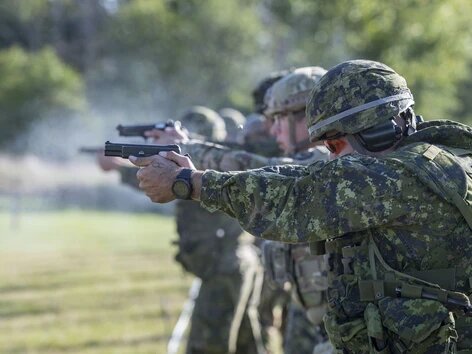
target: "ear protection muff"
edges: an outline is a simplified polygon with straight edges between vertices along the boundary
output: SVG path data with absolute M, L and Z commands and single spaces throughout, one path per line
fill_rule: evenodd
M 391 147 L 400 140 L 401 140 L 403 135 L 403 131 L 401 127 L 397 125 L 393 118 L 375 126 L 362 131 L 354 135 L 359 143 L 367 150 L 371 152 L 377 152 L 382 151 Z

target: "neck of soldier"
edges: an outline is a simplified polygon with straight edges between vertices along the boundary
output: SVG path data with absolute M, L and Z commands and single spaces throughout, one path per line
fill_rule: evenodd
M 403 139 L 399 140 L 396 144 L 389 148 L 381 151 L 374 152 L 366 149 L 356 140 L 354 136 L 346 136 L 338 139 L 344 143 L 339 145 L 342 146 L 336 152 L 331 154 L 331 159 L 335 158 L 354 153 L 375 157 L 380 157 L 395 151 L 398 145 Z

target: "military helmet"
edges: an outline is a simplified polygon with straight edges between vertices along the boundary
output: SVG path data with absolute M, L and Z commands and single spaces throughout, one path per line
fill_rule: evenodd
M 266 108 L 264 114 L 269 116 L 277 113 L 286 112 L 294 112 L 305 109 L 309 95 L 315 85 L 326 72 L 326 70 L 320 67 L 312 66 L 314 67 L 307 67 L 299 68 L 290 73 L 270 87 L 265 96 L 264 100 Z
M 311 140 L 315 141 L 326 138 L 327 132 L 332 132 L 336 135 L 341 134 L 354 134 L 374 126 L 404 111 L 414 104 L 413 96 L 407 86 L 406 80 L 392 69 L 386 65 L 378 62 L 366 60 L 353 60 L 344 62 L 330 69 L 318 82 L 311 93 L 306 112 L 307 118 L 307 125 Z
M 190 131 L 188 132 L 202 136 L 213 141 L 223 141 L 226 135 L 225 124 L 222 118 L 213 110 L 209 108 L 201 106 L 193 106 L 184 113 L 179 119 L 184 127 Z
M 263 114 L 265 107 L 264 98 L 267 91 L 273 84 L 291 72 L 291 70 L 280 70 L 282 71 L 277 71 L 270 73 L 267 77 L 260 81 L 252 93 L 253 98 L 254 102 L 254 111 L 259 114 Z
M 244 125 L 242 130 L 243 136 L 246 136 L 250 134 L 259 134 L 263 133 L 266 129 L 266 119 L 263 115 L 255 113 L 252 113 L 247 116 L 246 121 Z
M 245 117 L 242 113 L 235 109 L 231 108 L 224 108 L 218 111 L 219 114 L 223 119 L 225 123 L 227 133 L 240 131 L 245 122 L 246 118 Z

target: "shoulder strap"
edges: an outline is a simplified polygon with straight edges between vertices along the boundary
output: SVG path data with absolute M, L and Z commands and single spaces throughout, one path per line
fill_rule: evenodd
M 447 152 L 435 145 L 424 144 L 425 148 L 421 155 L 428 162 L 416 164 L 413 159 L 401 159 L 401 161 L 407 168 L 413 172 L 417 172 L 421 169 L 423 173 L 419 174 L 418 177 L 429 186 L 450 203 L 456 206 L 472 230 L 472 211 L 471 204 L 458 193 L 459 187 L 443 167 L 436 159 L 439 155 Z M 460 149 L 457 155 L 462 156 L 472 153 L 470 150 Z M 404 152 L 408 154 L 416 154 L 416 152 L 405 150 Z M 463 169 L 459 163 L 456 163 L 457 167 Z M 451 188 L 451 183 L 454 184 L 456 188 Z M 430 177 L 425 181 L 425 176 Z

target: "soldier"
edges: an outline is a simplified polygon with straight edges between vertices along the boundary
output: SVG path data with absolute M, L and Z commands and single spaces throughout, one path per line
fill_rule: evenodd
M 176 206 L 176 218 L 179 237 L 179 252 L 176 257 L 186 270 L 202 279 L 200 293 L 196 301 L 191 323 L 187 353 L 225 353 L 229 352 L 244 353 L 258 353 L 251 326 L 259 326 L 255 323 L 251 323 L 246 313 L 248 303 L 247 296 L 244 292 L 248 282 L 253 282 L 259 265 L 257 255 L 249 244 L 243 244 L 241 238 L 242 231 L 237 223 L 221 213 L 210 214 L 199 206 L 198 203 L 180 200 Z M 193 133 L 214 141 L 222 141 L 225 137 L 224 123 L 217 113 L 205 107 L 193 107 L 182 116 L 181 123 Z M 242 309 L 237 313 L 241 297 L 243 297 Z M 251 320 L 257 321 L 257 317 Z
M 319 67 L 298 68 L 273 84 L 266 94 L 264 114 L 275 122 L 271 129 L 281 149 L 288 158 L 267 158 L 242 151 L 232 150 L 219 146 L 194 142 L 181 145 L 189 153 L 200 168 L 211 168 L 223 170 L 231 165 L 237 169 L 246 169 L 250 166 L 254 168 L 269 165 L 295 163 L 307 165 L 319 160 L 326 160 L 328 151 L 324 148 L 319 148 L 310 143 L 306 125 L 305 107 L 309 93 L 316 83 L 326 71 Z M 290 304 L 284 343 L 285 352 L 312 353 L 315 345 L 328 341 L 320 327 L 325 310 L 326 302 L 323 294 L 326 289 L 326 281 L 324 263 L 320 256 L 311 256 L 308 243 L 294 246 L 270 243 L 264 246 L 267 257 L 268 276 L 276 283 L 273 289 L 287 287 L 288 283 L 293 286 L 295 303 Z M 309 320 L 301 307 L 308 311 L 312 324 Z M 254 120 L 262 126 L 265 120 Z M 187 141 L 187 137 L 181 134 L 181 140 Z M 169 143 L 177 143 L 180 141 L 165 141 Z M 326 347 L 322 352 L 329 352 Z
M 290 242 L 323 241 L 328 255 L 329 310 L 325 318 L 325 325 L 331 341 L 338 350 L 349 353 L 440 353 L 472 350 L 469 296 L 471 292 L 472 222 L 471 199 L 468 189 L 472 187 L 471 149 L 472 132 L 470 127 L 450 121 L 434 121 L 418 124 L 413 110 L 414 100 L 404 78 L 384 64 L 366 60 L 355 60 L 342 63 L 330 69 L 315 86 L 307 108 L 308 128 L 312 142 L 322 140 L 332 154 L 332 161 L 316 163 L 307 167 L 297 166 L 283 166 L 238 173 L 228 173 L 195 171 L 188 158 L 171 153 L 144 159 L 131 158 L 137 165 L 148 166 L 138 172 L 139 185 L 154 202 L 165 202 L 174 198 L 171 188 L 180 170 L 191 168 L 191 197 L 210 210 L 221 210 L 238 219 L 243 226 L 253 234 L 266 238 Z
M 243 237 L 243 232 L 236 220 L 230 218 L 221 212 L 211 213 L 202 208 L 196 202 L 179 200 L 175 208 L 178 238 L 178 252 L 175 258 L 185 270 L 200 278 L 202 281 L 192 314 L 186 354 L 215 354 L 238 353 L 262 354 L 265 350 L 263 346 L 256 309 L 251 308 L 249 291 L 262 275 L 262 270 L 259 259 L 253 246 L 251 237 Z M 191 135 L 201 138 L 205 137 L 212 141 L 219 141 L 224 139 L 226 135 L 223 119 L 214 111 L 203 106 L 195 106 L 184 112 L 180 120 Z M 131 184 L 135 181 L 135 169 L 120 167 L 123 182 Z
M 195 138 L 199 138 L 202 140 L 208 140 L 216 142 L 220 142 L 224 141 L 227 135 L 225 124 L 223 119 L 219 115 L 218 113 L 204 106 L 194 106 L 185 111 L 181 116 L 181 123 L 185 124 L 185 128 L 187 135 L 191 135 Z
M 287 326 L 286 340 L 284 344 L 285 352 L 312 353 L 315 346 L 321 353 L 330 353 L 331 349 L 322 325 L 322 318 L 326 311 L 326 299 L 324 293 L 327 289 L 326 268 L 322 256 L 311 255 L 309 243 L 294 245 L 286 245 L 276 242 L 269 242 L 264 245 L 265 264 L 270 279 L 282 286 L 291 284 L 294 301 L 289 307 Z M 327 154 L 323 154 L 324 150 L 317 147 L 309 141 L 309 137 L 306 127 L 306 117 L 305 112 L 308 95 L 317 82 L 326 72 L 323 68 L 317 67 L 298 68 L 274 84 L 268 91 L 265 97 L 265 115 L 273 120 L 272 133 L 285 154 L 292 157 L 300 164 L 306 165 L 327 159 Z
M 187 350 L 187 354 L 200 353 L 253 353 L 262 352 L 257 316 L 250 319 L 247 313 L 249 299 L 246 288 L 250 288 L 255 279 L 260 268 L 257 255 L 247 240 L 241 241 L 242 230 L 239 225 L 222 213 L 210 214 L 199 206 L 198 203 L 180 200 L 176 206 L 176 218 L 179 237 L 179 252 L 175 258 L 186 270 L 202 279 L 202 283 L 199 295 L 196 300 L 192 318 Z M 217 113 L 205 107 L 193 107 L 182 116 L 181 122 L 190 132 L 214 141 L 222 141 L 225 137 L 224 123 Z M 253 335 L 257 337 L 257 344 Z
M 266 107 L 265 96 L 267 92 L 272 85 L 288 74 L 293 70 L 286 70 L 276 71 L 271 73 L 266 77 L 258 83 L 258 84 L 252 92 L 252 94 L 254 105 L 254 112 L 260 114 L 264 114 Z
M 246 119 L 242 113 L 234 109 L 230 108 L 223 108 L 218 112 L 221 117 L 224 121 L 226 129 L 227 135 L 225 139 L 226 143 L 236 144 L 241 141 L 241 137 L 242 129 Z

